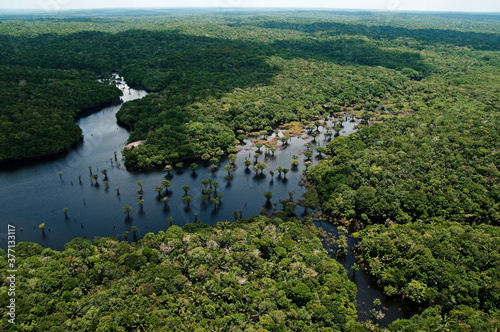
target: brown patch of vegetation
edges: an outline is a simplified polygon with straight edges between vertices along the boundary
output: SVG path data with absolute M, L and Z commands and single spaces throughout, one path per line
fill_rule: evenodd
M 304 124 L 301 123 L 296 121 L 294 121 L 283 125 L 282 128 L 284 129 L 283 134 L 289 137 L 297 136 L 301 136 L 301 135 L 304 131 Z

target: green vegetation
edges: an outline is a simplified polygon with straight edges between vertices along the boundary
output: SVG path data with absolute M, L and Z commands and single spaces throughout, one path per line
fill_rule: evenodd
M 0 161 L 45 155 L 61 151 L 81 139 L 81 130 L 74 122 L 75 118 L 83 110 L 108 103 L 119 98 L 121 91 L 112 85 L 105 83 L 99 83 L 91 72 L 68 69 L 37 68 L 2 64 L 0 68 L 0 87 L 2 94 L 0 101 Z
M 357 247 L 358 262 L 383 286 L 387 294 L 401 296 L 419 304 L 436 303 L 449 310 L 457 305 L 464 305 L 487 312 L 498 310 L 500 306 L 500 228 L 493 226 L 483 225 L 471 226 L 448 222 L 428 224 L 419 222 L 402 225 L 394 224 L 388 226 L 374 225 L 360 232 L 361 241 Z
M 183 227 L 173 226 L 157 235 L 150 233 L 137 243 L 119 242 L 112 238 L 98 238 L 94 241 L 77 238 L 66 244 L 63 252 L 45 249 L 34 243 L 19 243 L 16 248 L 16 263 L 18 267 L 16 278 L 16 322 L 21 330 L 45 331 L 54 330 L 76 331 L 145 330 L 194 331 L 198 329 L 214 330 L 241 329 L 268 331 L 286 330 L 295 331 L 323 331 L 346 330 L 356 326 L 356 310 L 353 302 L 356 292 L 356 286 L 347 279 L 346 272 L 340 264 L 327 256 L 313 226 L 304 226 L 299 221 L 289 222 L 261 217 L 236 222 L 220 222 L 214 228 L 191 223 Z M 0 307 L 6 309 L 8 298 L 5 284 L 1 287 Z M 7 270 L 6 255 L 2 252 L 1 267 L 3 273 Z M 8 327 L 7 317 L 3 314 L 0 326 Z
M 272 13 L 265 17 L 242 13 L 233 15 L 55 18 L 27 21 L 8 19 L 0 24 L 0 45 L 13 45 L 9 51 L 0 51 L 0 86 L 5 95 L 0 102 L 0 161 L 61 151 L 82 137 L 73 121 L 81 110 L 119 97 L 114 85 L 95 81 L 117 71 L 131 84 L 144 86 L 151 94 L 123 105 L 116 118 L 132 130 L 130 141 L 144 140 L 144 144 L 123 151 L 126 166 L 139 169 L 162 167 L 170 179 L 176 169 L 181 173 L 183 159 L 201 157 L 215 174 L 223 154 L 232 155 L 248 136 L 272 137 L 273 145 L 254 144 L 264 157 L 286 147 L 303 130 L 313 138 L 303 155 L 309 189 L 298 202 L 306 211 L 318 207 L 333 220 L 362 229 L 357 254 L 360 266 L 375 278 L 387 293 L 428 308 L 420 315 L 393 323 L 388 330 L 495 330 L 498 326 L 499 291 L 500 161 L 500 41 L 498 15 L 431 14 L 427 15 L 322 12 Z M 315 331 L 327 326 L 339 331 L 354 328 L 353 288 L 341 268 L 326 257 L 316 236 L 301 225 L 256 217 L 251 223 L 219 223 L 215 228 L 171 227 L 167 232 L 148 236 L 135 245 L 104 238 L 94 242 L 73 240 L 62 254 L 30 244 L 20 245 L 20 262 L 34 271 L 34 275 L 21 275 L 20 318 L 26 329 L 120 330 L 144 330 L 163 326 L 188 330 L 195 327 Z M 344 130 L 340 119 L 353 116 L 361 120 L 356 134 L 334 138 L 325 146 L 319 133 L 331 138 Z M 201 199 L 218 207 L 222 197 L 212 180 L 205 180 Z M 347 230 L 342 228 L 337 243 L 340 255 L 348 253 Z M 297 169 L 298 159 L 294 156 L 290 169 L 277 166 L 278 180 Z M 254 171 L 262 177 L 267 166 L 256 152 Z M 298 206 L 290 200 L 280 200 L 286 215 L 292 215 Z M 142 183 L 138 183 L 138 203 L 142 209 Z M 193 199 L 184 187 L 187 208 Z M 161 183 L 167 193 L 172 183 L 167 180 Z M 285 131 L 279 137 L 276 128 L 286 124 Z M 235 168 L 225 167 L 229 181 Z M 126 204 L 122 210 L 128 217 L 132 208 Z M 248 170 L 254 159 L 245 159 L 244 164 Z M 89 166 L 91 181 L 99 179 Z M 312 168 L 315 157 L 323 159 Z M 194 174 L 198 164 L 188 166 Z M 161 198 L 162 186 L 155 188 Z

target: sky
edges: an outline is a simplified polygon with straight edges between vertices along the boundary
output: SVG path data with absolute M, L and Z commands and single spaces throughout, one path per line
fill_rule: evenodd
M 393 11 L 452 11 L 475 12 L 500 12 L 500 0 L 352 0 L 348 1 L 344 0 L 13 0 L 0 0 L 0 9 L 34 9 L 49 12 L 56 12 L 61 10 L 76 9 L 101 8 L 159 7 L 163 8 L 174 7 L 203 7 L 228 9 L 242 7 L 282 7 L 348 9 L 369 9 Z

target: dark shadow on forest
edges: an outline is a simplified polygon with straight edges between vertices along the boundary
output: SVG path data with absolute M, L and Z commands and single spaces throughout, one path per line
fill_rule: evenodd
M 429 29 L 412 29 L 382 25 L 376 25 L 354 24 L 329 22 L 301 23 L 268 21 L 260 23 L 254 25 L 265 28 L 295 30 L 309 33 L 324 32 L 328 35 L 333 36 L 340 35 L 365 36 L 377 40 L 386 39 L 409 38 L 417 40 L 421 43 L 430 45 L 439 44 L 451 44 L 462 47 L 469 47 L 480 50 L 484 50 L 495 51 L 500 49 L 500 36 L 492 33 L 465 32 L 453 30 Z

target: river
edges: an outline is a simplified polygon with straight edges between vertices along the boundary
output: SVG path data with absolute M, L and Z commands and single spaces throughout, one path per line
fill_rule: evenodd
M 300 199 L 306 187 L 299 185 L 301 173 L 305 170 L 303 153 L 306 149 L 303 144 L 312 140 L 307 137 L 293 137 L 286 147 L 265 160 L 268 166 L 263 176 L 257 176 L 243 165 L 244 159 L 250 157 L 253 162 L 255 150 L 249 138 L 238 154 L 232 181 L 228 182 L 223 177 L 228 173 L 222 168 L 230 162 L 226 159 L 222 159 L 218 170 L 212 173 L 204 161 L 196 161 L 200 166 L 194 173 L 188 169 L 190 162 L 185 162 L 182 171 L 174 170 L 171 177 L 170 200 L 166 208 L 153 189 L 168 177 L 160 169 L 144 172 L 131 172 L 124 169 L 121 151 L 129 137 L 129 131 L 117 124 L 115 115 L 124 102 L 144 97 L 148 92 L 130 87 L 120 77 L 116 76 L 117 86 L 123 91 L 122 102 L 77 120 L 77 124 L 82 128 L 84 138 L 82 143 L 66 153 L 30 163 L 2 165 L 0 169 L 0 227 L 0 247 L 6 248 L 7 224 L 15 225 L 17 229 L 17 241 L 30 241 L 58 250 L 64 250 L 64 244 L 76 237 L 89 238 L 111 236 L 119 236 L 134 226 L 138 227 L 137 237 L 141 238 L 148 232 L 157 232 L 168 228 L 167 217 L 172 216 L 174 225 L 181 226 L 194 221 L 197 216 L 201 221 L 212 225 L 219 221 L 234 220 L 233 212 L 238 209 L 244 218 L 260 214 L 266 203 L 264 192 L 272 191 L 271 207 L 267 206 L 268 213 L 281 209 L 280 200 L 289 198 L 289 192 L 293 192 L 294 199 Z M 385 297 L 364 272 L 358 271 L 356 279 L 358 290 L 358 311 L 361 321 L 369 318 L 367 313 L 375 296 L 381 298 L 384 307 L 388 308 L 382 324 L 401 317 L 407 317 L 408 313 L 400 310 L 401 304 Z M 218 192 L 223 194 L 220 205 L 215 210 L 213 205 L 201 204 L 202 179 L 211 179 L 219 183 Z M 354 132 L 357 122 L 343 121 L 344 127 L 339 134 L 344 135 Z M 142 181 L 144 203 L 142 210 L 137 203 L 137 181 Z M 190 186 L 189 195 L 193 198 L 189 209 L 182 199 L 184 192 L 182 186 Z M 321 133 L 314 144 L 325 146 L 329 139 Z M 299 155 L 299 165 L 295 170 L 291 166 L 292 153 Z M 279 166 L 291 169 L 284 179 L 275 169 Z M 123 205 L 130 205 L 133 209 L 129 219 L 122 211 Z M 90 172 L 99 174 L 98 185 L 91 184 Z M 342 262 L 348 269 L 355 262 L 350 255 Z M 105 187 L 101 170 L 107 169 L 109 187 Z M 332 232 L 336 231 L 334 226 L 322 224 L 323 228 Z M 37 226 L 45 222 L 45 233 Z M 271 177 L 268 170 L 275 170 L 275 175 Z M 303 209 L 298 206 L 297 213 L 302 213 Z M 258 161 L 265 161 L 262 153 Z M 63 211 L 67 207 L 67 217 Z M 115 187 L 119 188 L 119 196 Z

